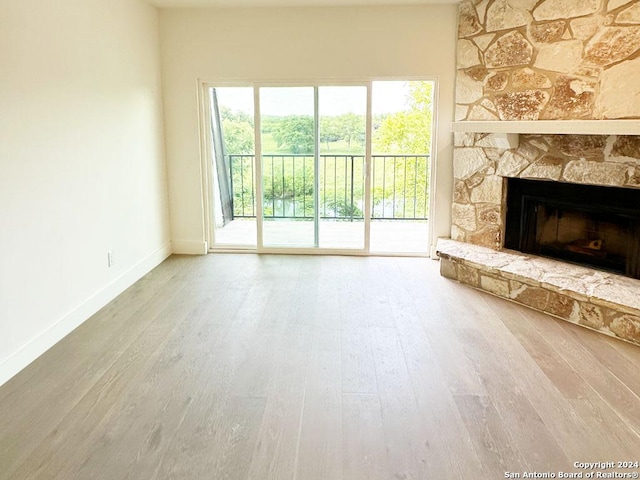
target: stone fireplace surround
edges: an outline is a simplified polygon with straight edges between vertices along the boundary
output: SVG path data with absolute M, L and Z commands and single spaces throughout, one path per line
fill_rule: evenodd
M 503 249 L 506 196 L 506 177 L 640 189 L 640 136 L 626 135 L 520 135 L 518 144 L 506 149 L 502 135 L 456 131 L 454 157 L 454 186 L 451 239 L 438 241 L 437 251 L 441 259 L 441 273 L 447 277 L 575 323 L 640 345 L 640 281 L 609 273 Z
M 454 142 L 454 184 L 451 239 L 438 242 L 442 274 L 564 319 L 640 345 L 640 281 L 565 263 L 504 250 L 506 177 L 640 189 L 640 11 L 640 0 L 462 0 L 459 7 Z

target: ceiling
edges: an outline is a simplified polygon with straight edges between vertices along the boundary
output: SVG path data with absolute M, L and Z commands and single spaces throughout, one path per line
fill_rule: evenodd
M 158 7 L 165 8 L 206 7 L 318 7 L 361 6 L 386 5 L 417 5 L 440 4 L 457 4 L 462 0 L 147 0 L 147 2 Z

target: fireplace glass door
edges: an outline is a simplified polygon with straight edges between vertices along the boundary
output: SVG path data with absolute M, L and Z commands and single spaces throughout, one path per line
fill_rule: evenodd
M 640 279 L 640 213 L 637 208 L 640 191 L 625 189 L 513 179 L 508 182 L 507 221 L 505 246 L 519 251 L 541 255 L 619 273 Z

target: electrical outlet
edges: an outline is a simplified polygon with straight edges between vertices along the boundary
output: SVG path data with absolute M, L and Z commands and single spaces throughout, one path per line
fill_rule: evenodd
M 114 266 L 115 262 L 114 252 L 110 251 L 107 253 L 108 266 L 110 267 Z

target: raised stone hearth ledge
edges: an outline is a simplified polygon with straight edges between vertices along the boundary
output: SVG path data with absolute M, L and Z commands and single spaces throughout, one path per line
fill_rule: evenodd
M 640 345 L 640 281 L 622 276 L 508 250 L 497 251 L 486 247 L 440 238 L 437 244 L 437 253 L 441 260 L 440 269 L 443 276 L 538 310 L 570 322 Z

